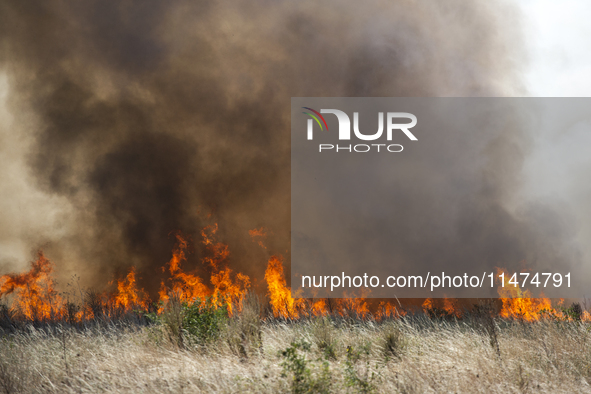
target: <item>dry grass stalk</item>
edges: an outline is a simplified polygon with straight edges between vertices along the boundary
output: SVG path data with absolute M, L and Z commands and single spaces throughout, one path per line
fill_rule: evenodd
M 290 392 L 292 386 L 288 377 L 282 377 L 281 353 L 298 341 L 307 341 L 312 345 L 305 355 L 314 376 L 318 376 L 325 363 L 330 382 L 329 391 L 337 393 L 368 390 L 380 393 L 495 392 L 533 392 L 552 393 L 591 392 L 591 336 L 588 323 L 546 321 L 529 324 L 527 334 L 519 322 L 497 321 L 494 327 L 498 349 L 490 344 L 491 332 L 479 327 L 480 318 L 453 322 L 417 316 L 384 323 L 367 321 L 354 324 L 333 319 L 291 322 L 271 320 L 262 322 L 253 318 L 260 309 L 254 300 L 245 302 L 242 313 L 229 319 L 227 331 L 204 349 L 182 348 L 155 341 L 150 327 L 128 325 L 79 328 L 64 326 L 62 330 L 33 328 L 21 329 L 0 338 L 0 393 L 79 393 L 112 392 L 121 393 L 234 392 L 267 393 Z M 323 342 L 335 344 L 335 358 L 326 357 L 320 346 Z M 347 347 L 355 352 L 347 358 Z

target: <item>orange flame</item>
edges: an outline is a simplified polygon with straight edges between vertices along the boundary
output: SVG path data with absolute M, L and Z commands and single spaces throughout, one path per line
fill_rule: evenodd
M 433 308 L 433 300 L 432 298 L 428 298 L 423 302 L 422 307 L 423 311 L 426 313 Z
M 263 227 L 260 227 L 262 228 L 249 230 L 249 234 L 254 242 L 256 240 L 258 239 L 258 243 L 263 249 L 267 249 L 267 248 L 264 244 L 263 240 L 267 238 L 267 233 Z
M 538 298 L 532 298 L 531 294 L 528 290 L 522 291 L 518 284 L 515 286 L 509 282 L 511 277 L 507 271 L 503 269 L 497 268 L 497 280 L 502 281 L 497 290 L 503 304 L 500 316 L 506 318 L 516 318 L 528 321 L 534 321 L 538 320 L 546 313 L 559 314 L 563 313 L 555 311 L 552 307 L 550 299 L 544 297 Z M 504 280 L 498 277 L 504 273 Z
M 443 310 L 445 310 L 448 315 L 453 316 L 459 318 L 462 316 L 461 309 L 457 306 L 457 302 L 455 299 L 451 299 L 447 297 L 443 299 L 444 307 L 443 305 Z
M 36 260 L 31 263 L 31 268 L 28 272 L 21 274 L 11 274 L 0 276 L 0 297 L 12 294 L 16 295 L 15 303 L 19 310 L 28 320 L 45 320 L 61 318 L 63 314 L 64 306 L 63 300 L 54 288 L 54 284 L 51 274 L 53 270 L 53 263 L 45 257 L 42 251 L 39 251 Z
M 456 299 L 451 299 L 446 297 L 442 299 L 438 299 L 437 302 L 432 298 L 428 298 L 423 302 L 422 307 L 424 313 L 431 316 L 444 317 L 453 317 L 462 318 L 462 312 L 458 305 Z M 441 306 L 439 305 L 444 304 Z
M 378 306 L 376 314 L 376 319 L 380 320 L 388 318 L 395 318 L 405 316 L 407 312 L 397 307 L 393 304 L 391 302 L 381 301 Z
M 144 291 L 137 288 L 135 274 L 135 270 L 133 267 L 124 279 L 118 280 L 117 289 L 114 299 L 115 306 L 124 310 L 129 311 L 135 308 L 147 309 L 149 303 L 146 295 Z
M 291 295 L 291 290 L 286 284 L 281 256 L 270 256 L 265 274 L 265 280 L 267 281 L 268 293 L 274 316 L 279 317 L 298 318 L 300 314 L 298 311 L 303 303 L 301 300 L 293 298 Z
M 179 295 L 180 300 L 186 302 L 191 303 L 198 299 L 203 299 L 210 295 L 210 291 L 199 276 L 183 272 L 181 268 L 181 263 L 186 260 L 185 252 L 188 246 L 187 240 L 180 234 L 176 234 L 177 242 L 173 250 L 173 256 L 167 265 L 171 276 L 169 280 L 172 285 L 168 289 L 163 280 L 161 283 L 161 290 L 159 291 L 160 301 L 165 303 L 169 300 L 168 292 L 173 292 Z M 166 270 L 166 265 L 163 269 Z
M 209 275 L 209 281 L 205 281 L 194 272 L 185 272 L 182 266 L 186 264 L 189 241 L 179 233 L 170 259 L 161 270 L 169 274 L 169 278 L 161 281 L 159 296 L 162 305 L 168 301 L 170 292 L 178 293 L 180 300 L 187 303 L 204 302 L 207 297 L 216 305 L 226 307 L 230 314 L 240 310 L 242 299 L 252 284 L 249 277 L 228 267 L 229 247 L 217 240 L 218 225 L 214 224 L 203 228 L 201 234 L 205 252 L 200 261 Z M 25 319 L 36 321 L 58 320 L 66 318 L 70 321 L 80 321 L 93 318 L 97 310 L 95 306 L 86 305 L 82 308 L 77 307 L 64 298 L 55 290 L 52 275 L 54 265 L 40 250 L 28 273 L 0 275 L 0 298 L 12 298 L 12 310 Z M 370 309 L 370 303 L 363 297 L 336 299 L 320 298 L 303 299 L 292 296 L 291 288 L 286 283 L 282 257 L 273 255 L 269 258 L 264 277 L 270 304 L 274 316 L 294 319 L 304 316 L 321 316 L 332 314 L 362 318 L 372 316 L 377 319 L 395 318 L 406 315 L 406 311 L 388 301 L 376 302 Z M 528 290 L 524 290 L 510 282 L 511 278 L 507 271 L 498 268 L 497 276 L 504 273 L 504 281 L 499 284 L 498 291 L 502 305 L 499 317 L 535 321 L 546 317 L 565 319 L 579 318 L 567 309 L 554 309 L 549 298 L 533 298 Z M 111 293 L 97 294 L 96 301 L 105 316 L 115 316 L 122 312 L 148 309 L 149 300 L 146 292 L 137 285 L 136 271 L 133 267 L 126 276 L 117 280 L 116 290 Z M 455 298 L 436 299 L 428 298 L 422 304 L 423 311 L 431 316 L 454 316 L 461 319 L 462 313 Z M 250 236 L 264 248 L 263 240 L 267 234 L 264 228 L 249 230 Z M 578 310 L 582 321 L 591 321 L 591 313 Z
M 235 305 L 240 306 L 240 301 L 250 286 L 250 277 L 241 273 L 234 275 L 231 268 L 227 267 L 226 260 L 230 253 L 227 245 L 216 241 L 215 235 L 219 227 L 215 224 L 202 229 L 202 242 L 205 246 L 207 254 L 203 257 L 202 262 L 211 272 L 210 281 L 212 289 L 207 286 L 200 277 L 194 274 L 182 272 L 181 263 L 186 260 L 187 240 L 180 234 L 176 234 L 177 242 L 173 250 L 173 256 L 167 265 L 171 276 L 169 280 L 171 284 L 169 289 L 162 280 L 159 294 L 161 302 L 165 303 L 170 299 L 168 295 L 171 291 L 179 295 L 182 302 L 193 303 L 197 300 L 204 302 L 207 297 L 211 297 L 212 304 L 220 306 L 225 305 L 228 309 L 228 313 L 233 314 Z

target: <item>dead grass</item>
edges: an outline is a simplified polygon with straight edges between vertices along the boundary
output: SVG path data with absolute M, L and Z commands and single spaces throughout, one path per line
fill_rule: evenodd
M 251 300 L 248 315 L 230 322 L 226 332 L 215 342 L 206 347 L 183 349 L 157 337 L 152 327 L 105 327 L 85 330 L 55 327 L 51 329 L 31 328 L 0 336 L 0 392 L 93 393 L 97 392 L 144 393 L 241 392 L 264 393 L 291 392 L 293 377 L 283 371 L 281 364 L 285 359 L 278 355 L 297 341 L 310 344 L 309 350 L 297 350 L 312 377 L 325 372 L 322 366 L 327 363 L 331 381 L 330 392 L 424 393 L 435 392 L 504 393 L 537 392 L 558 393 L 591 392 L 591 326 L 578 322 L 544 322 L 529 324 L 494 320 L 499 352 L 491 341 L 490 326 L 482 328 L 478 318 L 459 321 L 430 320 L 423 316 L 382 323 L 345 321 L 327 318 L 296 322 L 261 322 L 253 317 L 259 309 L 256 300 Z M 354 379 L 372 381 L 365 387 Z

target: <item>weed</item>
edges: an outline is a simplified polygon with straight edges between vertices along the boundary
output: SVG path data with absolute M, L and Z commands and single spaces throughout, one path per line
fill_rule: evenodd
M 309 351 L 311 347 L 310 343 L 303 341 L 299 342 L 292 342 L 288 348 L 279 353 L 285 360 L 280 364 L 283 368 L 282 377 L 292 376 L 291 385 L 292 393 L 296 394 L 313 393 L 329 393 L 331 385 L 331 376 L 328 361 L 323 361 L 318 370 L 313 372 L 314 364 L 305 358 L 305 352 Z
M 406 341 L 402 332 L 399 328 L 395 327 L 385 331 L 383 338 L 383 347 L 385 355 L 387 359 L 390 357 L 400 358 L 403 351 L 406 345 Z
M 261 304 L 257 295 L 249 292 L 241 299 L 242 308 L 239 313 L 228 320 L 226 332 L 226 340 L 231 350 L 240 357 L 247 358 L 249 353 L 259 350 L 262 345 L 261 318 Z
M 208 296 L 203 302 L 198 299 L 191 305 L 183 304 L 184 313 L 183 314 L 183 326 L 190 338 L 195 340 L 199 343 L 204 343 L 215 340 L 219 337 L 221 330 L 227 319 L 228 315 L 228 311 L 225 302 L 221 302 L 223 306 L 215 305 Z
M 221 302 L 222 306 L 218 305 L 209 297 L 204 300 L 197 299 L 191 304 L 180 300 L 178 295 L 172 293 L 161 314 L 153 313 L 147 313 L 146 316 L 149 320 L 160 325 L 166 333 L 170 341 L 180 347 L 186 347 L 191 344 L 195 344 L 202 345 L 213 341 L 217 339 L 226 323 L 228 316 L 228 311 L 224 301 Z
M 376 382 L 378 377 L 377 371 L 378 367 L 376 363 L 374 370 L 371 369 L 369 358 L 371 348 L 371 344 L 368 342 L 358 350 L 356 350 L 351 346 L 347 346 L 347 358 L 345 364 L 345 386 L 354 389 L 355 392 L 364 394 L 377 392 Z M 359 367 L 358 364 L 362 358 L 365 358 L 365 363 L 364 367 Z
M 492 300 L 481 300 L 478 305 L 475 305 L 474 310 L 474 315 L 480 328 L 488 337 L 490 346 L 494 349 L 498 357 L 502 357 L 501 356 L 498 338 L 498 330 L 494 318 L 496 312 L 494 304 Z
M 330 319 L 326 317 L 319 317 L 314 320 L 311 326 L 311 332 L 315 343 L 319 350 L 323 355 L 324 359 L 329 360 L 337 360 L 336 347 L 336 342 L 335 337 L 336 337 L 334 325 Z
M 102 298 L 102 294 L 94 289 L 89 289 L 84 295 L 84 305 L 85 309 L 92 314 L 93 319 L 98 319 L 104 316 L 104 304 Z

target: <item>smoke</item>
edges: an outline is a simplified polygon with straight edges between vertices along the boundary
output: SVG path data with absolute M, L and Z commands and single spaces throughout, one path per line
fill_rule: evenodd
M 289 249 L 290 207 L 290 132 L 289 119 L 290 97 L 304 96 L 492 96 L 521 94 L 520 72 L 523 59 L 517 11 L 503 2 L 378 0 L 360 2 L 316 1 L 135 1 L 106 2 L 97 0 L 78 3 L 4 1 L 0 6 L 0 67 L 7 79 L 4 110 L 13 120 L 3 121 L 0 180 L 10 192 L 1 195 L 0 245 L 20 245 L 0 255 L 0 264 L 12 269 L 22 266 L 22 251 L 43 245 L 66 276 L 77 272 L 87 284 L 101 286 L 118 272 L 136 265 L 143 285 L 154 292 L 159 282 L 160 267 L 169 260 L 174 238 L 170 233 L 179 230 L 198 241 L 200 229 L 212 220 L 219 222 L 219 238 L 230 244 L 232 266 L 260 279 L 265 267 L 265 258 L 248 236 L 248 229 L 264 227 L 273 232 L 268 249 L 284 254 Z M 500 141 L 490 156 L 492 169 L 518 171 L 520 161 L 508 160 L 516 144 Z M 492 198 L 500 202 L 514 185 L 492 175 L 484 180 Z M 201 252 L 197 249 L 191 260 L 196 265 Z M 10 208 L 19 203 L 19 213 Z
M 316 131 L 313 143 L 305 138 L 305 116 L 295 116 L 291 123 L 297 132 L 292 135 L 292 243 L 293 272 L 309 275 L 377 275 L 383 283 L 388 276 L 425 275 L 444 272 L 450 276 L 492 273 L 500 266 L 511 272 L 571 272 L 576 279 L 563 289 L 545 288 L 544 292 L 551 297 L 583 295 L 584 288 L 580 249 L 575 241 L 577 233 L 575 204 L 553 201 L 531 192 L 522 182 L 525 178 L 523 168 L 534 150 L 532 134 L 554 133 L 543 117 L 561 119 L 576 103 L 547 99 L 515 98 L 415 98 L 343 99 L 301 98 L 292 101 L 296 115 L 304 105 L 314 108 L 336 108 L 348 114 L 358 111 L 362 130 L 369 134 L 378 128 L 375 114 L 401 108 L 413 114 L 421 121 L 412 130 L 420 141 L 411 143 L 401 131 L 393 135 L 392 142 L 382 138 L 371 142 L 399 143 L 405 145 L 402 153 L 377 152 L 376 145 L 364 154 L 348 153 L 349 142 L 363 150 L 362 140 L 337 141 L 335 133 Z M 435 297 L 497 297 L 496 287 L 454 288 L 450 285 L 431 294 Z M 425 294 L 425 289 L 413 287 L 392 288 L 377 286 L 370 295 L 374 297 L 419 297 Z M 350 288 L 333 291 L 313 288 L 305 295 L 341 297 Z M 578 103 L 578 116 L 585 119 L 587 100 Z M 334 116 L 325 115 L 332 131 L 339 127 Z M 322 154 L 317 154 L 320 145 L 324 148 Z

